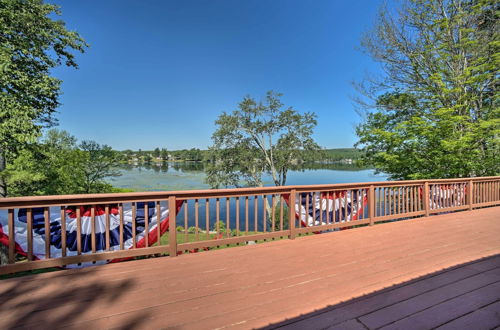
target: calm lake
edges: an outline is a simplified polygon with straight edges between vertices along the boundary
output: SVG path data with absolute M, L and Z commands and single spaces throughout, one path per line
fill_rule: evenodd
M 108 180 L 111 184 L 117 187 L 132 189 L 136 191 L 162 191 L 208 189 L 210 188 L 205 182 L 204 164 L 193 162 L 167 162 L 155 164 L 138 166 L 126 165 L 120 169 L 122 175 Z M 362 182 L 385 181 L 388 176 L 381 174 L 375 174 L 374 169 L 363 169 L 349 164 L 309 164 L 288 172 L 287 185 L 328 184 Z M 250 214 L 246 214 L 243 206 L 239 212 L 243 227 L 243 219 L 248 216 L 252 219 L 256 219 L 254 223 L 252 220 L 247 230 L 261 231 L 269 228 L 270 224 L 262 219 L 262 197 L 258 199 L 250 198 L 249 203 Z M 194 200 L 191 200 L 178 212 L 177 225 L 191 226 L 196 225 Z M 199 221 L 207 222 L 206 231 L 214 228 L 217 215 L 215 205 L 215 201 L 211 201 L 208 206 L 204 199 L 199 201 L 200 215 L 208 212 L 209 218 L 208 220 L 200 216 Z M 230 205 L 229 215 L 224 210 L 224 204 L 225 200 L 221 201 L 220 220 L 229 224 L 231 228 L 235 228 L 235 215 L 237 211 L 234 198 L 229 201 Z M 265 180 L 265 186 L 273 186 L 272 182 L 268 176 Z M 255 214 L 254 207 L 256 201 L 259 211 Z M 188 214 L 184 217 L 187 208 Z M 185 223 L 181 219 L 187 219 Z
M 148 165 L 135 166 L 133 165 L 125 165 L 120 170 L 121 176 L 109 179 L 109 182 L 114 186 L 121 188 L 128 188 L 137 191 L 163 191 L 184 190 L 209 189 L 210 187 L 204 182 L 205 176 L 203 163 L 190 162 L 168 162 Z M 329 184 L 342 183 L 362 182 L 385 181 L 387 177 L 383 174 L 375 174 L 374 169 L 365 169 L 359 168 L 353 165 L 343 164 L 307 164 L 296 170 L 289 171 L 287 178 L 287 185 Z M 265 186 L 273 186 L 272 182 L 269 177 L 265 177 Z

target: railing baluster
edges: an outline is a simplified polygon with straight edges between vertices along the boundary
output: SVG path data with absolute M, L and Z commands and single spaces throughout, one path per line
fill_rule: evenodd
M 49 259 L 51 257 L 50 248 L 51 235 L 50 230 L 50 212 L 48 207 L 44 207 L 44 221 L 45 241 L 45 259 Z
M 156 223 L 157 229 L 157 244 L 158 246 L 162 245 L 161 242 L 161 220 L 162 222 L 161 215 L 161 208 L 160 201 L 157 201 L 155 202 L 156 206 Z
M 405 187 L 402 189 L 404 189 L 405 211 L 405 213 L 409 213 L 411 212 L 409 208 L 410 202 L 409 197 L 410 199 L 409 189 L 410 191 L 411 187 Z
M 230 199 L 228 196 L 226 199 L 226 237 L 230 237 L 230 231 L 231 233 L 230 224 Z
M 209 225 L 210 220 L 209 215 L 209 204 L 210 202 L 208 198 L 207 197 L 205 205 L 205 209 L 206 227 L 206 236 L 205 234 L 207 241 L 210 237 L 210 235 L 209 230 L 210 232 Z
M 16 236 L 15 232 L 14 219 L 14 209 L 8 209 L 8 224 L 9 236 L 8 257 L 8 263 L 11 264 L 15 263 L 15 242 Z
M 177 246 L 176 223 L 177 212 L 176 207 L 176 197 L 174 196 L 169 196 L 168 200 L 169 216 L 169 256 L 172 257 L 176 257 L 177 255 Z
M 452 200 L 453 194 L 453 185 L 448 185 L 448 189 L 446 189 L 447 193 L 446 201 L 447 200 L 446 205 L 447 207 L 451 207 L 454 205 L 452 204 L 453 198 Z
M 453 184 L 452 197 L 452 207 L 455 207 L 459 205 L 459 199 L 458 201 L 459 195 L 459 189 L 460 185 L 458 184 Z
M 197 242 L 199 239 L 199 203 L 198 199 L 195 199 L 195 236 Z
M 184 242 L 188 242 L 189 241 L 188 236 L 188 201 L 187 199 L 184 203 Z
M 396 213 L 395 211 L 396 207 L 395 198 L 395 194 L 394 196 L 395 189 L 394 187 L 390 187 L 389 190 L 389 214 L 392 215 Z
M 245 196 L 245 234 L 248 235 L 249 227 L 249 197 L 247 196 Z
M 145 231 L 144 238 L 144 242 L 146 247 L 149 247 L 149 209 L 148 202 L 145 202 L 144 205 L 144 216 L 145 226 L 144 233 Z
M 263 227 L 263 232 L 265 233 L 267 230 L 267 208 L 267 197 L 266 195 L 262 195 L 262 206 L 263 210 L 262 215 L 263 213 L 263 223 L 262 221 Z
M 374 223 L 374 219 L 376 215 L 375 209 L 376 205 L 376 199 L 375 201 L 376 196 L 375 189 L 374 185 L 370 185 L 369 189 L 368 190 L 368 201 L 369 205 L 368 210 L 368 216 L 370 220 L 370 225 L 371 227 Z
M 313 224 L 317 223 L 316 222 L 316 200 L 315 195 L 316 197 L 316 192 L 312 192 L 311 198 L 312 214 Z M 320 224 L 321 226 L 321 223 Z
M 272 225 L 272 232 L 276 231 L 275 230 L 275 213 L 276 211 L 275 206 L 276 208 L 275 202 L 276 202 L 275 198 L 275 194 L 272 194 L 272 201 L 271 199 L 272 207 Z
M 136 203 L 132 203 L 132 247 L 135 248 L 136 248 Z
M 399 198 L 401 206 L 401 213 L 407 214 L 406 203 L 406 187 L 404 186 L 401 187 L 398 188 L 398 189 L 400 192 L 400 198 Z
M 107 203 L 105 206 L 105 223 L 106 221 L 105 228 L 105 250 L 108 251 L 110 250 L 110 221 L 109 206 Z
M 29 261 L 33 261 L 33 226 L 32 209 L 28 208 L 26 212 L 27 220 L 27 236 L 28 250 L 27 257 Z
M 292 189 L 290 193 L 289 202 L 289 221 L 290 239 L 295 239 L 296 234 L 295 229 L 295 219 L 296 215 L 295 212 L 294 207 L 296 200 L 296 190 Z
M 96 232 L 95 228 L 96 224 L 95 217 L 95 205 L 92 205 L 91 208 L 91 249 L 92 253 L 95 253 L 96 251 Z
M 119 226 L 119 230 L 120 250 L 123 250 L 124 248 L 124 220 L 123 207 L 123 203 L 120 203 L 119 206 L 119 219 L 120 223 Z
M 383 215 L 386 216 L 388 215 L 388 187 L 383 187 L 384 203 L 384 210 Z
M 409 212 L 412 213 L 414 212 L 414 186 L 410 186 L 409 189 Z
M 305 210 L 305 217 L 304 226 L 306 227 L 308 226 L 309 212 L 309 193 L 306 193 Z
M 240 198 L 238 197 L 236 197 L 236 236 L 239 236 L 240 234 Z
M 338 192 L 334 191 L 332 191 L 332 207 L 331 205 L 332 213 L 332 221 L 330 222 L 335 223 L 336 221 L 340 222 L 340 219 L 337 218 L 336 201 L 336 197 L 338 196 Z M 339 216 L 340 218 L 340 215 Z
M 216 239 L 219 239 L 220 231 L 220 202 L 219 198 L 216 198 Z
M 258 232 L 258 196 L 254 196 L 254 231 L 255 233 Z
M 77 226 L 77 254 L 80 255 L 82 251 L 82 244 L 81 240 L 82 232 L 81 213 L 80 205 L 76 207 Z
M 66 217 L 65 206 L 61 206 L 60 209 L 61 229 L 61 249 L 62 257 L 66 257 L 67 243 L 66 222 Z
M 324 220 L 327 225 L 328 225 L 330 216 L 329 217 L 330 209 L 330 192 L 328 191 L 324 193 L 326 194 L 326 196 L 325 200 L 326 204 L 325 211 L 325 218 Z
M 429 185 L 427 181 L 424 184 L 423 195 L 424 213 L 427 218 L 429 215 Z
M 285 202 L 283 197 L 280 193 L 280 231 L 283 231 L 284 229 L 284 204 Z
M 485 203 L 486 201 L 486 185 L 484 181 L 482 182 L 481 183 L 482 188 L 481 197 L 481 203 Z

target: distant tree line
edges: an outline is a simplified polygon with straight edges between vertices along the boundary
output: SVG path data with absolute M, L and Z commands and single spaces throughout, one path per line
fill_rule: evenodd
M 156 148 L 153 150 L 144 150 L 140 149 L 135 151 L 130 149 L 121 151 L 117 151 L 119 160 L 124 163 L 150 163 L 168 161 L 184 161 L 211 162 L 214 160 L 212 155 L 209 150 L 204 150 L 196 148 L 177 150 L 168 150 L 165 148 Z M 310 151 L 296 150 L 295 164 L 318 162 L 355 162 L 363 157 L 363 152 L 354 148 L 340 148 L 336 149 L 326 149 Z
M 146 163 L 162 161 L 204 161 L 208 160 L 208 154 L 206 150 L 201 150 L 197 148 L 186 149 L 178 150 L 168 150 L 165 148 L 156 148 L 153 150 L 144 150 L 140 149 L 135 151 L 130 149 L 123 150 L 118 152 L 121 161 L 126 162 L 132 163 L 136 162 L 141 163 Z

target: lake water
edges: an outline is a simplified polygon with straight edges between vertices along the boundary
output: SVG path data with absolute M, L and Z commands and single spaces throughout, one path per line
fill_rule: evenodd
M 131 189 L 135 191 L 164 191 L 207 189 L 211 188 L 205 183 L 204 163 L 175 162 L 171 163 L 155 164 L 139 166 L 127 165 L 120 169 L 122 175 L 108 180 L 113 186 Z M 374 169 L 361 169 L 351 165 L 333 164 L 310 164 L 296 170 L 289 171 L 287 178 L 287 185 L 328 184 L 362 182 L 384 181 L 388 178 L 382 174 L 375 174 Z M 248 215 L 250 219 L 248 230 L 253 231 L 262 231 L 265 225 L 268 231 L 270 227 L 269 219 L 264 222 L 262 213 L 263 202 L 262 197 L 255 199 L 251 196 L 248 202 L 250 211 Z M 205 215 L 207 203 L 202 198 L 199 202 L 200 220 L 199 227 L 214 230 L 217 216 L 215 199 L 210 201 L 208 207 L 209 219 L 207 220 Z M 229 224 L 231 228 L 235 228 L 235 222 L 237 210 L 235 199 L 229 199 L 230 207 L 230 212 L 226 215 L 225 206 L 225 199 L 220 200 L 219 216 L 221 221 Z M 196 225 L 194 200 L 190 200 L 178 213 L 177 225 L 184 225 L 184 214 L 188 208 L 187 227 Z M 244 228 L 245 211 L 242 206 L 239 212 L 240 228 Z M 265 186 L 272 186 L 273 184 L 269 177 L 265 177 Z M 256 201 L 259 211 L 255 214 L 254 207 Z M 205 226 L 208 220 L 209 226 Z
M 135 191 L 163 191 L 184 190 L 209 189 L 210 187 L 204 182 L 205 176 L 203 163 L 186 162 L 175 162 L 171 163 L 162 163 L 139 166 L 127 165 L 122 167 L 120 171 L 122 175 L 108 180 L 112 185 L 121 188 L 133 189 Z M 312 164 L 303 166 L 300 170 L 290 170 L 287 177 L 287 185 L 329 184 L 342 183 L 362 182 L 385 181 L 388 177 L 383 174 L 375 174 L 374 169 L 362 169 L 352 165 L 342 164 Z M 273 186 L 272 181 L 269 177 L 265 177 L 264 182 L 266 186 Z

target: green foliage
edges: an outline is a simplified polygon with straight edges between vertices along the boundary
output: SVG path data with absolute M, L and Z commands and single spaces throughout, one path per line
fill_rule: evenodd
M 85 193 L 97 193 L 109 190 L 110 185 L 104 181 L 105 178 L 119 176 L 120 172 L 116 169 L 119 164 L 118 153 L 109 146 L 105 145 L 101 145 L 94 141 L 83 141 L 79 146 L 79 152 L 82 158 L 81 162 L 77 168 L 83 172 L 83 182 L 78 182 L 83 188 Z
M 262 186 L 262 173 L 269 173 L 272 177 L 275 185 L 285 185 L 288 171 L 292 165 L 303 161 L 303 150 L 319 150 L 319 146 L 312 139 L 313 130 L 316 125 L 316 116 L 312 113 L 301 114 L 292 108 L 285 108 L 280 100 L 281 94 L 270 91 L 263 102 L 258 102 L 249 96 L 245 97 L 236 110 L 231 113 L 222 113 L 216 121 L 217 128 L 212 137 L 214 143 L 209 151 L 212 162 L 206 169 L 207 177 L 206 182 L 214 188 L 222 186 L 239 186 L 243 183 L 250 186 Z
M 52 129 L 48 131 L 46 135 L 36 144 L 19 151 L 18 155 L 7 167 L 2 173 L 10 188 L 11 196 L 72 194 L 85 193 L 119 192 L 114 188 L 103 179 L 120 174 L 115 169 L 118 164 L 117 154 L 107 146 L 103 146 L 91 141 L 82 142 L 78 147 L 76 139 L 67 132 Z
M 168 154 L 167 149 L 163 148 L 162 148 L 160 152 L 160 156 L 162 160 L 167 160 L 168 158 Z
M 308 151 L 304 151 L 303 159 L 308 162 L 316 161 L 319 162 L 337 162 L 347 160 L 349 159 L 354 161 L 362 158 L 364 154 L 361 150 L 354 148 L 338 148 L 334 149 L 327 149 Z
M 60 87 L 61 81 L 51 76 L 51 69 L 63 64 L 70 67 L 77 67 L 74 56 L 71 51 L 83 52 L 87 45 L 78 33 L 67 30 L 63 21 L 51 18 L 60 14 L 57 6 L 45 3 L 41 0 L 0 0 L 0 67 L 2 72 L 0 76 L 0 196 L 7 196 L 6 182 L 1 178 L 5 178 L 5 164 L 15 160 L 21 151 L 37 141 L 43 128 L 54 123 L 53 115 L 59 103 Z
M 440 178 L 496 175 L 500 175 L 500 110 L 497 93 L 500 43 L 498 12 L 498 2 L 490 0 L 434 0 L 430 1 L 406 0 L 398 16 L 394 17 L 385 8 L 381 12 L 376 27 L 362 42 L 365 51 L 382 64 L 385 74 L 382 79 L 368 79 L 358 86 L 362 96 L 358 101 L 367 108 L 365 121 L 357 127 L 358 143 L 366 154 L 364 161 L 389 174 L 394 179 Z

